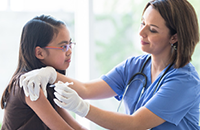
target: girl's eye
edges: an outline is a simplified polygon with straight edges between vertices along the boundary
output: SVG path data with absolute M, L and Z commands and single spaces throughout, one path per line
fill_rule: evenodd
M 72 41 L 70 39 L 69 45 L 73 44 L 72 43 Z
M 62 46 L 60 47 L 64 49 L 68 47 L 66 45 L 62 45 L 64 46 Z

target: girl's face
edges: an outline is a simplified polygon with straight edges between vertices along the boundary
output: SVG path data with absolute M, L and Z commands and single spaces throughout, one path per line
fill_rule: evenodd
M 164 20 L 158 11 L 151 6 L 149 6 L 144 13 L 142 20 L 142 21 L 139 34 L 140 35 L 141 43 L 141 47 L 143 51 L 151 54 L 155 56 L 169 56 L 170 54 L 171 48 L 172 38 L 170 34 L 170 31 L 166 25 Z
M 41 60 L 45 65 L 54 67 L 55 69 L 62 70 L 66 70 L 68 68 L 71 61 L 71 56 L 72 52 L 71 48 L 67 49 L 69 50 L 65 52 L 63 50 L 59 49 L 52 49 L 44 48 L 46 53 L 45 54 L 45 58 Z M 70 35 L 68 30 L 65 26 L 61 25 L 63 26 L 58 29 L 58 31 L 59 31 L 57 35 L 54 35 L 54 37 L 50 43 L 49 42 L 48 46 L 53 47 L 62 47 L 67 44 L 70 44 L 71 42 L 71 40 Z

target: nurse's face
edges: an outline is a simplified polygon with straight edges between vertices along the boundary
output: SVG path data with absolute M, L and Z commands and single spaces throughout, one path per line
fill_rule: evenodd
M 171 38 L 170 31 L 166 25 L 164 20 L 158 11 L 151 6 L 149 6 L 144 13 L 142 20 L 142 21 L 139 34 L 140 35 L 141 43 L 141 49 L 145 52 L 149 53 L 155 56 L 158 55 L 160 56 L 165 55 L 169 55 L 170 53 L 171 47 L 170 40 Z

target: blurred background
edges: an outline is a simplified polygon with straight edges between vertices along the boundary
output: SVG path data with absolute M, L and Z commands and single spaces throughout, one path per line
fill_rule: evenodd
M 102 75 L 105 74 L 115 66 L 130 56 L 138 55 L 143 53 L 140 48 L 139 36 L 138 33 L 141 21 L 141 15 L 144 7 L 149 0 L 55 0 L 0 0 L 0 82 L 1 86 L 0 91 L 1 96 L 17 66 L 20 37 L 22 29 L 25 23 L 34 17 L 44 14 L 46 15 L 50 15 L 55 18 L 64 21 L 67 25 L 70 31 L 72 39 L 77 43 L 73 51 L 73 56 L 71 64 L 67 71 L 67 76 L 77 79 L 84 82 L 98 78 Z M 119 103 L 113 98 L 108 99 L 98 100 L 89 100 L 90 103 L 100 108 L 111 111 L 116 111 Z M 94 130 L 104 130 L 104 129 L 85 119 L 78 116 L 73 113 L 71 113 L 77 120 L 89 129 Z M 198 55 L 200 55 L 200 45 L 198 44 L 194 53 L 192 62 L 200 74 L 200 64 Z M 188 0 L 194 7 L 200 19 L 200 0 Z M 0 110 L 0 123 L 3 119 L 3 110 Z

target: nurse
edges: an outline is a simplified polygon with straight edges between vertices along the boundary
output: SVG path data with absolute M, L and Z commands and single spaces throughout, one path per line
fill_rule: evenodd
M 199 130 L 199 114 L 200 92 L 200 78 L 194 67 L 190 62 L 196 45 L 199 41 L 199 28 L 196 14 L 194 9 L 190 3 L 186 0 L 153 0 L 148 2 L 143 12 L 139 35 L 141 40 L 141 49 L 148 54 L 146 54 L 129 58 L 115 67 L 108 73 L 99 79 L 85 83 L 83 83 L 47 69 L 33 71 L 21 76 L 21 87 L 23 87 L 27 96 L 34 96 L 37 101 L 39 95 L 36 90 L 39 88 L 39 84 L 47 83 L 51 77 L 58 75 L 54 82 L 61 81 L 63 82 L 55 83 L 56 96 L 55 103 L 59 106 L 72 111 L 86 118 L 107 129 L 122 130 L 144 130 L 148 129 L 159 130 Z M 115 96 L 120 101 L 124 93 L 124 99 L 126 110 L 126 114 L 117 113 L 103 110 L 91 105 L 82 99 L 98 99 L 107 98 Z M 146 85 L 144 85 L 145 82 L 141 75 L 138 75 L 134 78 L 143 80 L 143 82 L 136 81 L 131 83 L 126 92 L 125 91 L 130 80 L 133 75 L 141 71 L 141 66 L 144 66 L 143 73 L 147 76 Z M 68 85 L 64 82 L 73 82 L 73 85 Z M 45 72 L 47 76 L 40 77 L 40 75 L 44 75 Z M 143 86 L 144 88 L 144 92 L 142 92 Z

